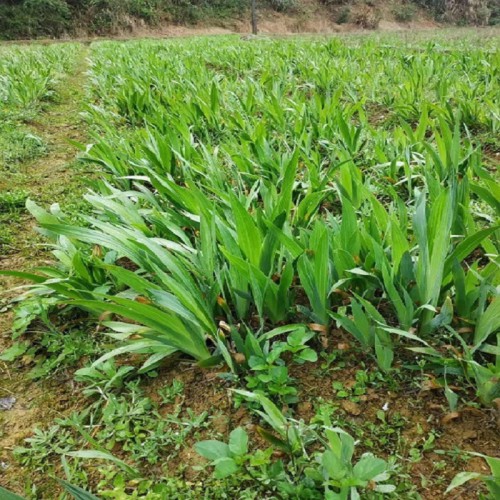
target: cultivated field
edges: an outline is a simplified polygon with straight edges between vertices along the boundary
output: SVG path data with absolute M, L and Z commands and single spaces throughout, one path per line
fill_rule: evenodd
M 498 32 L 462 31 L 413 35 L 282 38 L 216 37 L 0 47 L 0 282 L 4 287 L 0 311 L 0 485 L 26 498 L 59 499 L 64 487 L 74 498 L 220 499 L 497 498 L 500 493 L 500 313 L 498 264 L 500 195 L 497 168 L 500 157 L 500 64 Z

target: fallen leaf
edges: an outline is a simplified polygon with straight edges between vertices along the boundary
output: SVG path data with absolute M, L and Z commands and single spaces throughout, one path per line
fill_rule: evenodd
M 105 311 L 99 316 L 98 321 L 101 322 L 107 321 L 112 319 L 113 315 L 113 313 L 109 311 Z
M 461 438 L 464 440 L 473 439 L 477 438 L 477 432 L 473 430 L 466 430 L 461 434 Z
M 434 403 L 432 403 L 428 405 L 428 408 L 431 410 L 435 410 L 442 411 L 443 409 L 443 405 Z
M 242 364 L 245 363 L 246 359 L 245 355 L 241 353 L 234 353 L 233 356 L 234 361 L 238 364 Z
M 437 382 L 434 378 L 429 378 L 424 380 L 421 384 L 421 390 L 424 391 L 428 391 L 442 389 L 442 385 Z
M 337 349 L 343 351 L 349 350 L 351 346 L 347 343 L 340 343 L 337 345 Z
M 323 333 L 327 333 L 327 326 L 321 324 L 315 323 L 311 323 L 307 325 L 311 330 Z
M 342 401 L 341 405 L 344 410 L 348 413 L 356 416 L 361 414 L 361 409 L 357 403 L 350 401 L 346 400 L 348 401 Z
M 231 327 L 224 321 L 220 321 L 219 324 L 219 328 L 229 333 L 231 332 Z
M 450 422 L 459 418 L 460 417 L 460 413 L 458 412 L 450 412 L 441 419 L 441 423 L 444 425 L 446 425 L 450 423 Z
M 322 348 L 326 350 L 327 349 L 329 345 L 329 341 L 327 336 L 324 334 L 320 334 L 320 336 L 319 337 Z

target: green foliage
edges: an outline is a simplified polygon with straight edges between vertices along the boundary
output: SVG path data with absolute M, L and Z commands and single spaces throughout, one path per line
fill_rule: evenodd
M 317 354 L 306 344 L 316 335 L 300 325 L 293 325 L 272 330 L 258 339 L 249 332 L 243 337 L 236 330 L 232 330 L 231 343 L 226 344 L 219 342 L 222 357 L 230 367 L 234 375 L 243 374 L 246 387 L 260 393 L 265 393 L 274 400 L 288 404 L 297 403 L 297 390 L 293 385 L 293 380 L 289 375 L 289 371 L 285 361 L 285 355 L 289 364 L 293 363 L 302 364 L 306 362 L 313 362 L 317 360 Z M 286 341 L 274 341 L 275 336 L 287 334 Z M 229 349 L 237 351 L 231 355 Z
M 0 494 L 2 495 L 2 499 L 7 500 L 24 500 L 23 497 L 22 497 L 7 490 L 2 487 L 0 487 Z
M 458 407 L 462 393 L 456 383 L 474 387 L 479 401 L 488 406 L 499 396 L 498 205 L 497 175 L 482 152 L 481 139 L 499 131 L 494 42 L 482 41 L 482 47 L 441 40 L 394 45 L 394 38 L 259 40 L 248 43 L 233 37 L 162 41 L 100 42 L 91 46 L 86 116 L 93 144 L 83 148 L 83 161 L 101 172 L 84 199 L 90 211 L 75 217 L 54 203 L 48 210 L 28 199 L 27 203 L 53 253 L 53 264 L 28 273 L 4 270 L 1 274 L 32 281 L 24 290 L 14 319 L 12 347 L 0 355 L 4 361 L 36 359 L 36 377 L 77 365 L 76 379 L 91 406 L 40 431 L 15 453 L 26 467 L 52 472 L 55 460 L 64 457 L 67 471 L 78 470 L 85 485 L 82 461 L 96 460 L 113 478 L 102 487 L 107 497 L 124 498 L 129 479 L 175 497 L 184 487 L 170 481 L 151 482 L 139 478 L 138 463 L 160 464 L 179 454 L 191 439 L 204 439 L 197 449 L 215 466 L 214 491 L 225 481 L 238 493 L 238 482 L 257 484 L 260 497 L 276 495 L 304 498 L 375 496 L 395 490 L 389 481 L 394 461 L 354 453 L 354 440 L 329 408 L 321 408 L 310 424 L 290 418 L 300 394 L 293 377 L 295 365 L 325 359 L 318 371 L 340 368 L 338 353 L 325 348 L 340 328 L 377 367 L 377 371 L 358 371 L 354 384 L 333 382 L 334 404 L 359 404 L 375 374 L 388 385 L 397 386 L 399 373 L 411 369 L 441 378 L 450 408 Z M 181 382 L 161 389 L 154 397 L 139 388 L 139 380 L 157 376 L 166 357 L 175 362 L 187 359 L 206 367 L 225 363 L 216 379 L 243 386 L 232 401 L 249 406 L 267 425 L 258 431 L 270 448 L 253 451 L 246 428 L 234 430 L 227 443 L 205 435 L 209 415 L 184 408 Z M 2 80 L 3 111 L 9 114 L 41 106 L 64 67 L 54 54 L 72 52 L 69 45 L 46 54 L 47 69 L 38 67 L 33 54 L 7 50 L 0 59 L 8 74 L 21 75 L 14 59 L 34 64 L 35 72 L 48 77 L 24 98 L 14 75 Z M 367 425 L 348 427 L 354 437 L 369 436 L 363 448 L 372 452 L 385 444 L 395 449 L 402 418 L 387 412 L 384 405 Z M 409 447 L 407 458 L 414 463 L 436 444 L 432 429 Z M 18 212 L 26 193 L 5 192 L 2 199 L 10 214 Z M 92 343 L 86 330 L 100 340 Z M 89 357 L 86 367 L 77 360 Z
M 186 445 L 188 437 L 195 436 L 208 426 L 208 412 L 197 413 L 184 406 L 182 399 L 175 404 L 173 409 L 168 415 L 164 415 L 159 405 L 150 398 L 144 395 L 137 382 L 117 383 L 117 375 L 112 373 L 108 367 L 99 381 L 82 371 L 79 375 L 79 379 L 88 383 L 85 395 L 99 394 L 101 398 L 81 412 L 76 412 L 65 418 L 57 419 L 55 425 L 45 429 L 37 428 L 33 436 L 25 440 L 25 445 L 17 447 L 14 452 L 21 464 L 47 472 L 51 470 L 51 460 L 63 456 L 74 459 L 99 460 L 110 462 L 133 478 L 138 477 L 137 469 L 128 462 L 137 463 L 144 461 L 150 464 L 157 464 L 161 457 L 175 457 Z M 115 449 L 120 449 L 127 454 L 128 461 L 124 461 L 115 456 Z
M 77 486 L 71 484 L 67 481 L 59 480 L 60 484 L 62 485 L 66 492 L 70 494 L 75 500 L 98 500 L 96 496 L 93 495 L 87 491 Z
M 24 206 L 27 196 L 28 196 L 25 190 L 14 190 L 0 193 L 0 213 L 5 212 L 13 212 Z
M 17 173 L 19 163 L 25 162 L 35 158 L 43 154 L 46 150 L 46 146 L 41 138 L 34 134 L 26 131 L 19 127 L 15 127 L 10 124 L 0 128 L 0 172 Z
M 218 22 L 228 17 L 240 17 L 242 8 L 241 3 L 237 0 L 86 0 L 79 2 L 68 0 L 23 0 L 12 5 L 0 5 L 0 38 L 8 39 L 46 37 L 60 37 L 65 34 L 73 34 L 83 29 L 95 34 L 117 33 L 131 30 L 141 21 L 151 26 L 157 25 L 163 20 L 181 24 L 190 24 L 209 19 Z M 272 5 L 278 10 L 288 10 L 294 5 L 290 0 L 279 0 Z
M 195 446 L 196 451 L 208 460 L 214 468 L 214 477 L 221 478 L 237 474 L 241 477 L 248 476 L 266 485 L 268 491 L 276 491 L 300 498 L 359 498 L 358 490 L 368 489 L 380 493 L 392 493 L 396 486 L 384 483 L 391 477 L 392 468 L 387 462 L 369 453 L 363 454 L 357 462 L 353 463 L 355 440 L 340 428 L 325 427 L 318 432 L 315 425 L 298 422 L 285 418 L 274 404 L 264 396 L 242 391 L 241 395 L 260 404 L 263 411 L 257 411 L 272 428 L 272 432 L 262 429 L 258 430 L 262 437 L 270 443 L 270 449 L 249 453 L 249 438 L 245 430 L 240 427 L 231 432 L 228 443 L 212 440 L 198 442 Z M 285 452 L 291 461 L 287 463 L 280 459 L 274 459 L 276 452 Z
M 60 37 L 67 34 L 80 34 L 83 28 L 89 34 L 117 34 L 131 31 L 139 25 L 145 24 L 154 27 L 166 21 L 178 24 L 194 24 L 208 21 L 214 24 L 224 24 L 227 19 L 236 20 L 248 14 L 249 4 L 238 0 L 27 0 L 21 0 L 0 5 L 0 38 L 10 39 L 46 37 Z M 416 14 L 414 3 L 431 12 L 438 20 L 462 24 L 493 25 L 498 22 L 498 2 L 494 0 L 484 0 L 465 9 L 462 5 L 451 9 L 445 0 L 405 0 L 395 6 L 393 12 L 396 19 L 401 22 L 410 22 Z M 354 0 L 320 0 L 326 5 L 334 8 L 335 22 L 339 24 L 353 22 L 366 29 L 377 29 L 381 14 L 376 8 L 376 2 L 370 1 L 361 2 Z M 269 7 L 279 12 L 293 12 L 298 4 L 296 0 L 265 0 L 258 8 Z
M 9 131 L 9 119 L 29 117 L 45 103 L 54 97 L 56 86 L 61 76 L 70 69 L 74 63 L 74 57 L 77 46 L 73 44 L 65 44 L 59 47 L 54 46 L 42 47 L 14 48 L 0 56 L 0 117 L 4 117 L 5 121 L 0 128 L 0 132 Z M 33 135 L 28 135 L 27 139 L 31 140 L 35 139 Z
M 447 493 L 471 480 L 479 480 L 485 483 L 492 498 L 496 498 L 500 493 L 500 459 L 493 457 L 483 455 L 478 453 L 470 452 L 470 455 L 479 457 L 485 460 L 489 467 L 491 472 L 491 475 L 482 474 L 477 472 L 461 472 L 456 475 L 446 490 Z
M 500 5 L 497 0 L 490 0 L 488 3 L 488 7 L 490 11 L 489 24 L 493 26 L 496 25 L 500 24 Z
M 279 12 L 284 12 L 292 10 L 297 5 L 297 1 L 295 0 L 269 0 L 270 3 L 273 9 Z
M 463 60 L 460 50 L 444 56 L 431 45 L 413 53 L 386 48 L 368 41 L 352 48 L 336 40 L 312 44 L 306 41 L 239 43 L 232 38 L 216 40 L 128 43 L 126 53 L 115 43 L 95 45 L 90 77 L 96 105 L 87 106 L 86 114 L 97 141 L 85 154 L 85 161 L 102 166 L 106 176 L 86 198 L 95 211 L 78 224 L 55 206 L 48 213 L 29 200 L 28 207 L 54 246 L 59 265 L 33 276 L 35 297 L 42 293 L 69 312 L 79 310 L 89 314 L 105 334 L 122 342 L 95 361 L 93 369 L 113 357 L 133 353 L 146 356 L 139 372 L 153 371 L 164 358 L 180 351 L 207 366 L 223 360 L 237 377 L 255 390 L 267 390 L 280 401 L 292 403 L 296 397 L 284 358 L 316 360 L 316 354 L 301 341 L 293 345 L 298 330 L 307 341 L 310 333 L 293 325 L 312 323 L 316 331 L 327 332 L 334 320 L 372 354 L 383 371 L 391 371 L 399 343 L 415 345 L 431 358 L 448 339 L 447 327 L 476 329 L 474 348 L 466 352 L 467 343 L 459 334 L 452 341 L 468 364 L 453 373 L 466 375 L 487 403 L 493 399 L 495 326 L 486 321 L 489 302 L 497 295 L 497 190 L 493 175 L 483 166 L 478 145 L 468 136 L 471 127 L 491 132 L 498 130 L 494 77 L 479 78 L 493 55 L 479 50 Z M 396 120 L 373 127 L 371 107 L 384 102 Z M 349 79 L 353 67 L 361 75 L 366 64 L 382 65 L 374 78 Z M 195 65 L 178 55 L 181 47 L 204 62 Z M 467 105 L 472 87 L 480 97 L 473 111 Z M 277 343 L 268 336 L 278 329 L 284 337 Z M 335 68 L 324 69 L 333 53 L 337 60 Z M 293 58 L 294 75 L 290 77 L 286 58 Z M 457 71 L 455 79 L 443 76 L 445 71 Z M 447 104 L 452 97 L 458 103 L 455 111 Z M 240 74 L 252 75 L 242 84 Z M 319 63 L 311 69 L 311 58 Z
M 345 6 L 341 7 L 336 16 L 335 21 L 338 24 L 344 24 L 349 22 L 351 18 L 351 10 L 349 6 Z
M 0 6 L 0 37 L 8 39 L 37 37 L 42 36 L 55 37 L 59 37 L 65 33 L 71 27 L 71 10 L 66 0 L 24 0 L 18 5 L 4 5 Z
M 417 12 L 416 8 L 413 4 L 409 3 L 404 3 L 394 7 L 393 12 L 394 16 L 397 21 L 407 23 L 413 20 Z

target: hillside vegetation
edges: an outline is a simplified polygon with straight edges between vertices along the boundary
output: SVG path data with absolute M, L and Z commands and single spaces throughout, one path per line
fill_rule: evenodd
M 167 25 L 191 25 L 222 26 L 246 32 L 246 24 L 241 23 L 249 17 L 250 0 L 38 0 L 6 0 L 0 3 L 0 38 L 7 39 L 72 36 L 96 34 L 118 34 L 139 29 L 149 29 Z M 354 27 L 376 30 L 381 20 L 386 20 L 406 23 L 422 17 L 448 23 L 482 25 L 495 24 L 499 17 L 499 0 L 493 0 L 334 0 L 258 0 L 257 5 L 261 21 L 273 21 L 278 12 L 285 13 L 297 19 L 295 31 L 310 31 L 315 22 L 320 25 L 322 21 L 340 25 L 350 24 Z M 320 26 L 313 30 L 322 31 Z M 305 17 L 310 22 L 304 23 Z

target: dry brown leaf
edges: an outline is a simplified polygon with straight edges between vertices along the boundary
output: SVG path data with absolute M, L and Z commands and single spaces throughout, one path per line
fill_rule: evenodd
M 234 360 L 237 364 L 242 364 L 246 362 L 246 358 L 244 354 L 240 353 L 234 353 L 232 356 Z
M 102 249 L 99 245 L 95 245 L 93 248 L 92 252 L 92 256 L 97 258 L 101 258 L 103 254 Z
M 473 430 L 467 430 L 463 432 L 461 436 L 463 440 L 474 439 L 478 438 L 477 437 L 477 432 Z
M 361 410 L 360 406 L 356 403 L 355 402 L 346 400 L 347 401 L 342 401 L 341 405 L 344 410 L 348 413 L 352 415 L 356 416 L 361 414 Z
M 428 391 L 442 389 L 442 386 L 433 378 L 429 378 L 422 381 L 421 386 L 421 390 L 424 391 Z
M 317 332 L 326 333 L 327 333 L 327 326 L 321 324 L 315 323 L 311 323 L 307 326 L 312 330 Z
M 431 410 L 435 410 L 442 411 L 443 409 L 443 405 L 434 403 L 432 403 L 428 405 L 428 408 Z
M 460 413 L 458 412 L 451 412 L 447 414 L 441 419 L 441 423 L 444 425 L 446 425 L 448 424 L 454 420 L 458 419 L 460 417 Z
M 225 321 L 220 321 L 219 324 L 219 328 L 229 333 L 231 332 L 231 328 L 230 327 Z
M 323 334 L 320 334 L 319 338 L 322 348 L 326 350 L 327 349 L 329 345 L 329 341 L 327 336 Z
M 111 320 L 113 316 L 113 313 L 110 311 L 105 311 L 100 315 L 98 319 L 100 323 L 101 322 Z

